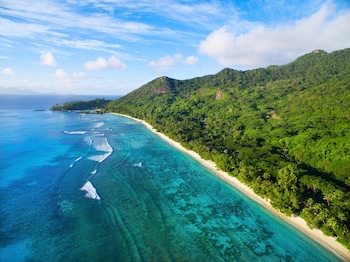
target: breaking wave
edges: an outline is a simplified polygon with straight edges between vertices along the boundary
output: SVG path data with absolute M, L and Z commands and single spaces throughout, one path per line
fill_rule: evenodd
M 103 152 L 102 154 L 96 154 L 87 158 L 90 160 L 96 161 L 98 162 L 102 162 L 106 159 L 112 154 L 113 150 L 108 141 L 107 138 L 103 137 L 93 137 L 95 138 L 91 138 L 93 147 L 96 151 Z
M 65 134 L 74 135 L 83 135 L 87 133 L 87 131 L 64 131 Z
M 101 199 L 99 195 L 97 193 L 96 189 L 92 184 L 90 181 L 88 181 L 83 185 L 84 186 L 79 189 L 82 191 L 86 191 L 85 197 L 93 199 L 99 200 Z

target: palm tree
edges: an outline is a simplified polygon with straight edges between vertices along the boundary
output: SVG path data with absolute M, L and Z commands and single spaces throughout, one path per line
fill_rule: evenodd
M 327 221 L 327 225 L 332 228 L 335 233 L 336 231 L 336 227 L 338 227 L 338 220 L 337 222 L 336 218 L 332 217 L 330 218 L 328 218 Z

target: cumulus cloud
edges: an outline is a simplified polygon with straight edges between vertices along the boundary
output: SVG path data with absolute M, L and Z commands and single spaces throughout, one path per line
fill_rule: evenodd
M 116 57 L 114 56 L 112 56 L 107 60 L 101 57 L 98 57 L 96 61 L 89 61 L 84 64 L 84 67 L 88 70 L 95 70 L 110 69 L 108 68 L 115 69 L 125 69 L 128 67 Z
M 48 52 L 40 56 L 40 60 L 42 65 L 49 66 L 56 66 L 56 61 L 52 53 L 50 52 Z
M 126 69 L 126 65 L 117 58 L 114 56 L 113 56 L 109 58 L 108 63 L 108 64 L 110 68 L 119 69 Z
M 167 55 L 159 58 L 157 61 L 152 60 L 149 64 L 149 66 L 156 68 L 157 73 L 158 72 L 167 71 L 171 69 L 175 64 L 175 63 L 181 59 L 182 55 L 179 54 L 175 54 L 177 55 L 171 56 Z
M 54 74 L 55 77 L 62 80 L 64 79 L 69 80 L 69 79 L 74 80 L 85 78 L 87 76 L 84 73 L 80 72 L 73 72 L 72 74 L 68 74 L 67 72 L 62 69 L 57 69 Z
M 197 65 L 199 60 L 200 59 L 196 56 L 190 56 L 188 57 L 184 60 L 185 65 L 186 64 L 189 65 Z
M 13 75 L 14 73 L 14 71 L 10 68 L 5 68 L 1 70 L 1 74 L 9 75 Z
M 238 34 L 230 30 L 230 28 L 225 26 L 209 34 L 205 40 L 200 43 L 199 52 L 205 55 L 215 58 L 218 62 L 224 66 L 231 66 L 249 68 L 264 66 L 275 64 L 282 64 L 288 62 L 305 53 L 318 49 L 323 49 L 329 51 L 346 48 L 350 46 L 350 29 L 349 25 L 350 17 L 350 11 L 345 11 L 340 13 L 336 13 L 331 2 L 327 2 L 321 9 L 310 17 L 299 20 L 292 24 L 279 25 L 273 28 L 262 25 L 258 25 L 252 28 L 247 32 L 242 34 Z
M 75 79 L 82 79 L 86 77 L 86 74 L 81 72 L 73 72 L 72 74 L 72 78 Z
M 108 63 L 104 58 L 100 57 L 95 61 L 89 61 L 84 64 L 84 67 L 89 70 L 99 70 L 108 68 Z
M 182 54 L 176 54 L 172 56 L 168 55 L 161 57 L 157 60 L 156 61 L 152 60 L 148 65 L 155 68 L 156 72 L 160 73 L 171 70 L 176 64 L 182 63 L 188 65 L 196 65 L 198 62 L 198 57 L 194 56 L 190 56 L 184 59 Z
M 62 69 L 57 69 L 54 74 L 55 77 L 59 79 L 62 79 L 67 78 L 67 73 Z

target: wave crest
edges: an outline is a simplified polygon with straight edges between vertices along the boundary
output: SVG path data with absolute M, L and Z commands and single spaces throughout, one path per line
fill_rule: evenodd
M 83 185 L 84 186 L 79 189 L 82 191 L 86 191 L 85 197 L 93 199 L 99 200 L 101 199 L 99 195 L 97 193 L 96 189 L 92 184 L 90 181 L 88 181 Z

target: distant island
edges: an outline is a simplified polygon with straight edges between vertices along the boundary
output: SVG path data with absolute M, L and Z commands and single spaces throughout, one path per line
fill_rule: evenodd
M 98 98 L 97 99 L 86 101 L 78 100 L 76 101 L 66 102 L 62 105 L 56 104 L 51 107 L 52 112 L 53 111 L 79 111 L 79 112 L 83 111 L 86 113 L 103 113 L 107 110 L 105 110 L 105 106 L 113 100 L 107 100 L 103 98 L 102 99 Z
M 32 90 L 28 89 L 23 89 L 17 88 L 11 87 L 13 88 L 0 87 L 0 95 L 37 95 L 38 93 Z
M 195 151 L 204 159 L 213 161 L 218 168 L 226 172 L 248 186 L 257 194 L 270 201 L 273 207 L 289 216 L 301 216 L 311 228 L 318 228 L 326 235 L 335 237 L 341 244 L 350 249 L 350 87 L 350 48 L 329 53 L 318 49 L 305 55 L 286 65 L 240 71 L 227 68 L 216 74 L 181 81 L 166 77 L 160 77 L 146 84 L 123 97 L 103 105 L 103 110 L 123 114 L 144 120 L 160 132 L 179 143 L 187 149 Z

